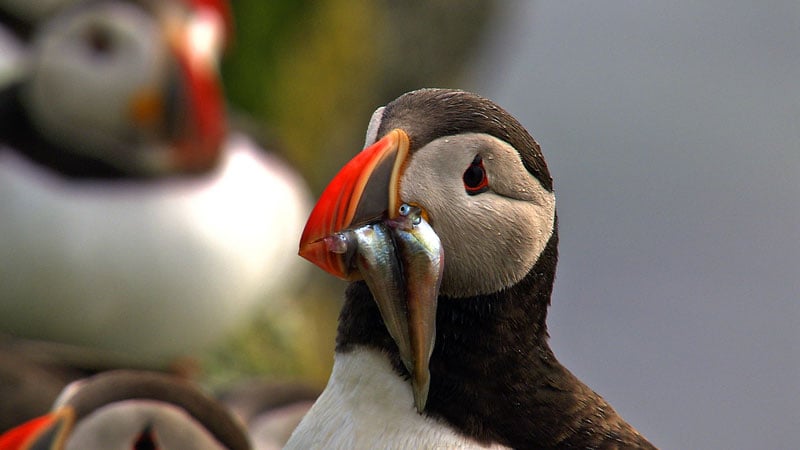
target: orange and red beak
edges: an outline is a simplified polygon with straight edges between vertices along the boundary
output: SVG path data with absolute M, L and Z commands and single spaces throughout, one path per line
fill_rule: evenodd
M 224 21 L 230 20 L 229 12 L 223 8 L 227 3 L 217 0 L 192 0 L 192 9 L 188 15 L 178 14 L 167 8 L 159 13 L 169 16 L 161 20 L 176 58 L 178 83 L 173 83 L 173 89 L 179 89 L 167 99 L 177 103 L 166 109 L 173 114 L 167 118 L 167 123 L 172 125 L 174 143 L 173 164 L 181 170 L 189 172 L 207 170 L 217 162 L 226 130 L 224 96 L 218 70 L 219 57 L 226 38 L 225 33 L 230 29 Z
M 363 150 L 344 166 L 325 189 L 311 213 L 301 237 L 299 254 L 332 275 L 345 280 L 356 280 L 361 276 L 350 267 L 342 254 L 331 252 L 324 239 L 347 229 L 351 229 L 367 223 L 396 216 L 400 201 L 398 192 L 400 176 L 409 151 L 409 138 L 403 130 L 395 129 L 369 147 Z
M 219 157 L 226 130 L 224 97 L 216 66 L 207 61 L 197 61 L 195 56 L 184 49 L 176 49 L 180 76 L 183 82 L 181 86 L 185 93 L 182 97 L 185 102 L 183 112 L 180 107 L 174 109 L 173 123 L 180 120 L 176 125 L 175 149 L 172 163 L 183 171 L 191 172 L 207 170 L 215 164 Z
M 218 69 L 218 63 L 223 30 L 217 17 L 209 7 L 187 10 L 193 5 L 168 2 L 155 4 L 152 11 L 168 45 L 171 58 L 169 71 L 157 86 L 149 86 L 134 94 L 129 108 L 132 121 L 148 135 L 157 136 L 167 143 L 166 154 L 154 157 L 146 169 L 155 172 L 202 172 L 214 167 L 220 157 L 226 130 L 224 95 Z
M 51 413 L 35 418 L 0 435 L 0 450 L 51 450 L 62 449 L 74 422 L 74 413 L 71 408 L 65 407 Z
M 436 309 L 443 266 L 443 253 L 439 238 L 425 220 L 426 214 L 420 207 L 404 204 L 399 196 L 400 182 L 409 154 L 409 138 L 403 130 L 395 129 L 347 163 L 326 188 L 311 214 L 300 240 L 300 255 L 337 277 L 352 281 L 363 279 L 370 290 L 389 334 L 397 346 L 401 360 L 411 376 L 412 391 L 416 408 L 422 413 L 426 405 L 430 380 L 429 363 L 435 340 Z

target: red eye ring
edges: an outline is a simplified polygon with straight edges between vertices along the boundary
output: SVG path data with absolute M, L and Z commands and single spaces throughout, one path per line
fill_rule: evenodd
M 486 191 L 489 189 L 489 185 L 487 175 L 480 155 L 476 155 L 469 167 L 465 171 L 462 177 L 467 194 L 472 195 L 476 195 Z

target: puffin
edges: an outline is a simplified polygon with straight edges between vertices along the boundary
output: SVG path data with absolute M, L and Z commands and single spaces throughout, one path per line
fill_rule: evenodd
M 56 353 L 76 356 L 74 365 L 103 363 L 88 368 L 129 367 L 166 368 L 175 361 L 207 349 L 250 318 L 258 308 L 298 286 L 305 271 L 292 243 L 281 237 L 300 233 L 312 203 L 306 182 L 293 168 L 250 136 L 227 127 L 225 98 L 218 72 L 218 59 L 231 37 L 227 3 L 215 0 L 105 0 L 88 2 L 65 1 L 50 15 L 38 18 L 28 35 L 17 38 L 14 69 L 0 84 L 0 336 L 57 344 Z M 60 352 L 66 346 L 95 351 L 89 363 L 81 351 Z
M 91 450 L 126 449 L 141 450 L 180 450 L 187 449 L 210 450 L 247 450 L 252 447 L 243 427 L 226 408 L 195 385 L 183 379 L 162 373 L 130 370 L 114 370 L 73 382 L 62 391 L 55 403 L 51 412 L 22 424 L 0 436 L 0 450 L 30 450 L 37 449 L 60 450 L 74 449 Z
M 310 215 L 300 241 L 299 254 L 331 274 L 349 281 L 338 323 L 333 369 L 326 388 L 289 439 L 287 449 L 420 448 L 609 449 L 616 448 L 655 449 L 603 399 L 558 362 L 549 344 L 546 318 L 556 271 L 558 231 L 553 181 L 538 143 L 514 117 L 492 101 L 470 92 L 448 89 L 420 89 L 405 94 L 375 111 L 367 128 L 365 148 L 346 164 L 323 192 Z

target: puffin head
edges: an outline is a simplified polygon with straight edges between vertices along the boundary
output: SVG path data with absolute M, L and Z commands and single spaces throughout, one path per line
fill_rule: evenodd
M 37 27 L 34 33 L 27 77 L 22 81 L 20 100 L 34 128 L 48 142 L 68 152 L 104 162 L 133 175 L 156 175 L 173 172 L 197 172 L 207 170 L 217 162 L 225 130 L 223 97 L 217 70 L 217 60 L 224 34 L 223 19 L 211 12 L 218 10 L 202 2 L 202 8 L 189 1 L 170 0 L 165 2 L 138 1 L 108 1 L 80 3 L 61 11 Z
M 89 450 L 117 448 L 140 449 L 168 449 L 245 450 L 251 447 L 242 427 L 224 407 L 187 381 L 159 373 L 128 370 L 117 370 L 102 373 L 68 385 L 57 399 L 52 412 L 32 420 L 0 435 L 0 448 L 11 450 L 30 450 L 37 449 L 58 450 L 76 448 Z
M 417 408 L 421 413 L 425 406 L 427 366 L 436 338 L 436 302 L 488 296 L 508 290 L 543 266 L 554 272 L 556 253 L 544 250 L 557 239 L 555 200 L 552 181 L 538 144 L 517 120 L 494 103 L 470 92 L 441 89 L 424 89 L 405 94 L 374 113 L 367 130 L 366 147 L 333 178 L 311 214 L 300 241 L 300 254 L 336 277 L 353 281 L 365 279 L 377 303 L 384 321 L 412 378 Z M 391 239 L 374 238 L 365 245 L 365 233 L 356 232 L 360 240 L 350 245 L 348 230 L 375 229 L 376 224 L 393 223 L 411 208 L 419 210 L 419 220 L 405 228 L 417 232 L 420 242 L 428 244 L 410 252 L 404 249 L 405 238 L 399 237 L 392 226 L 387 227 Z M 389 249 L 377 268 L 361 263 L 365 252 L 375 246 Z M 544 255 L 554 261 L 541 262 Z M 428 226 L 434 235 L 424 234 Z

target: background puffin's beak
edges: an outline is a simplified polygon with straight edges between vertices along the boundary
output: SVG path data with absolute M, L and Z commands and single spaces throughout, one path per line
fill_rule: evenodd
M 409 144 L 408 136 L 403 130 L 395 129 L 371 146 L 363 150 L 344 166 L 325 189 L 311 213 L 300 240 L 299 254 L 327 272 L 344 280 L 355 280 L 361 277 L 349 267 L 344 254 L 331 252 L 324 239 L 346 230 L 383 218 L 396 216 L 399 205 L 398 192 L 399 176 L 408 154 Z
M 178 87 L 182 89 L 183 95 L 178 94 L 179 101 L 184 101 L 184 108 L 168 108 L 168 112 L 173 114 L 166 120 L 176 128 L 174 128 L 176 142 L 174 160 L 175 166 L 189 172 L 206 170 L 217 162 L 226 130 L 224 100 L 220 79 L 214 62 L 206 58 L 211 56 L 193 54 L 190 45 L 189 48 L 176 48 L 179 78 L 182 82 Z
M 229 2 L 222 0 L 191 0 L 194 11 L 193 23 L 191 33 L 196 37 L 198 41 L 208 45 L 208 47 L 213 53 L 215 59 L 233 44 L 234 32 L 234 24 L 233 15 Z
M 74 413 L 72 409 L 67 407 L 31 420 L 8 431 L 0 436 L 0 450 L 43 450 L 64 448 L 64 442 L 74 422 Z
M 204 16 L 185 15 L 168 8 L 160 8 L 155 11 L 160 15 L 159 24 L 170 47 L 167 76 L 155 86 L 148 86 L 133 94 L 129 104 L 130 117 L 137 127 L 147 130 L 151 135 L 162 136 L 169 144 L 169 152 L 164 163 L 169 169 L 181 172 L 198 172 L 207 170 L 214 166 L 220 156 L 222 143 L 226 132 L 224 98 L 217 65 L 219 48 L 220 31 L 205 25 Z

